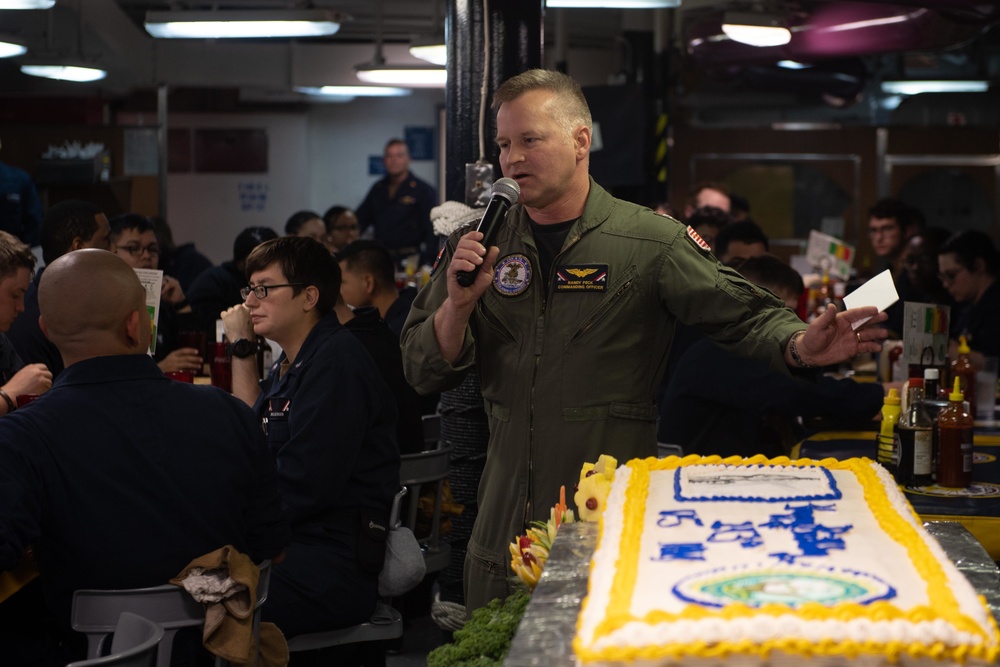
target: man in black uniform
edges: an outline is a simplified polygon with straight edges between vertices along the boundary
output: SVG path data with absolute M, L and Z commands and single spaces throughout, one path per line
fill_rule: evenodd
M 436 194 L 432 186 L 413 175 L 409 170 L 410 158 L 406 143 L 399 139 L 391 139 L 386 145 L 383 158 L 387 175 L 374 184 L 356 212 L 362 235 L 368 227 L 374 226 L 374 238 L 388 247 L 397 264 L 405 257 L 420 253 L 420 264 L 432 265 L 439 249 L 430 219 L 430 211 L 437 202 Z

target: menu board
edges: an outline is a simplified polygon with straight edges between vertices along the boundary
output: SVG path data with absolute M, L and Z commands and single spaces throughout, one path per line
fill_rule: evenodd
M 135 271 L 146 292 L 146 306 L 150 317 L 152 333 L 149 350 L 150 354 L 155 354 L 159 309 L 161 295 L 163 274 L 163 270 L 135 268 Z
M 945 364 L 948 348 L 950 307 L 935 304 L 915 302 L 905 302 L 902 332 L 903 338 L 902 358 L 905 363 L 926 366 L 941 366 Z
M 807 260 L 811 266 L 827 270 L 832 277 L 846 282 L 850 277 L 851 269 L 855 253 L 855 247 L 835 237 L 812 229 L 809 236 L 806 254 Z

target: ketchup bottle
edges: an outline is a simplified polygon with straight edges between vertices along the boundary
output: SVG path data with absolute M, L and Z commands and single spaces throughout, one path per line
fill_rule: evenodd
M 937 485 L 956 488 L 968 488 L 972 481 L 973 451 L 973 433 L 974 419 L 964 408 L 964 397 L 960 387 L 960 378 L 955 376 L 953 390 L 949 397 L 949 405 L 938 415 L 938 446 Z

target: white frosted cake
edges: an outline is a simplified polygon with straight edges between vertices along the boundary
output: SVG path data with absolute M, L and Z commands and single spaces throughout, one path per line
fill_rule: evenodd
M 992 664 L 997 657 L 1000 638 L 988 607 L 922 526 L 890 475 L 881 466 L 866 459 L 820 461 L 690 457 L 636 460 L 617 468 L 601 519 L 600 537 L 591 565 L 589 591 L 580 614 L 574 646 L 578 662 L 583 665 L 758 664 Z

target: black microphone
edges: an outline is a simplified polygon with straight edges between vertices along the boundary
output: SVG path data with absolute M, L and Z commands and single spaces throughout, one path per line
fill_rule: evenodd
M 489 251 L 498 225 L 505 216 L 508 210 L 517 200 L 520 194 L 520 188 L 516 181 L 510 178 L 504 177 L 495 182 L 491 189 L 492 196 L 484 214 L 476 230 L 482 232 L 484 236 L 481 242 Z M 471 271 L 458 271 L 457 280 L 462 287 L 469 287 L 474 283 L 478 269 Z

